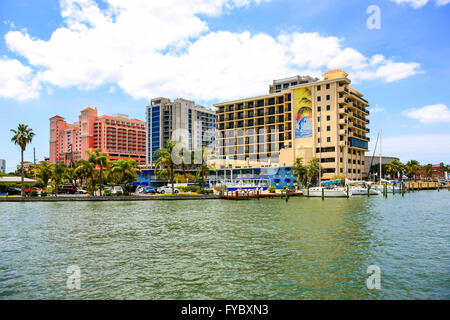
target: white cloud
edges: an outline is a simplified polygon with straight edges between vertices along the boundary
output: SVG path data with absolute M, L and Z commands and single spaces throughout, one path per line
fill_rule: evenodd
M 382 143 L 383 155 L 388 156 L 400 157 L 401 161 L 407 161 L 414 159 L 424 163 L 429 163 L 450 162 L 450 148 L 444 148 L 450 145 L 450 135 L 434 134 L 418 134 L 416 135 L 403 135 L 391 137 L 383 137 Z M 373 151 L 373 143 L 372 141 L 371 146 Z
M 11 98 L 15 99 L 19 101 L 23 101 L 35 98 L 39 96 L 39 90 L 40 88 L 36 77 L 32 75 L 32 69 L 24 65 L 16 59 L 9 59 L 4 57 L 0 59 L 0 97 Z
M 416 9 L 420 8 L 424 6 L 429 2 L 432 2 L 429 0 L 390 0 L 395 2 L 398 4 L 408 4 L 412 6 L 412 7 Z M 450 0 L 435 0 L 436 5 L 438 6 L 442 6 L 447 4 L 450 3 Z
M 135 98 L 148 98 L 156 96 L 181 96 L 198 100 L 229 99 L 266 92 L 269 81 L 286 75 L 307 74 L 318 76 L 329 69 L 344 68 L 354 81 L 374 79 L 390 82 L 411 76 L 419 72 L 419 63 L 396 62 L 379 54 L 368 58 L 356 49 L 344 47 L 342 39 L 316 33 L 284 32 L 275 37 L 263 33 L 255 34 L 248 32 L 236 33 L 225 31 L 210 32 L 207 23 L 198 15 L 219 15 L 225 10 L 258 3 L 262 0 L 200 0 L 184 1 L 106 0 L 107 8 L 101 10 L 93 0 L 61 0 L 61 9 L 65 24 L 54 31 L 48 41 L 33 38 L 25 31 L 9 31 L 5 37 L 7 47 L 15 53 L 24 57 L 39 75 L 39 80 L 44 83 L 60 87 L 76 87 L 87 90 L 104 85 L 116 85 Z
M 446 105 L 442 104 L 437 104 L 435 105 L 430 105 L 419 108 L 406 110 L 404 113 L 407 117 L 418 120 L 424 124 L 441 123 L 450 122 L 450 109 Z

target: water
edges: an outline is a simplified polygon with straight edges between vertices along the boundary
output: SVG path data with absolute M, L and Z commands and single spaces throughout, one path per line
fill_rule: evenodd
M 450 299 L 450 212 L 449 208 L 450 192 L 424 191 L 400 196 L 341 199 L 317 199 L 293 198 L 287 203 L 283 200 L 224 201 L 220 200 L 189 201 L 34 203 L 0 203 L 0 299 L 361 299 Z M 368 265 L 378 265 L 381 269 L 381 290 L 368 290 L 366 284 Z M 67 268 L 72 265 L 79 266 L 81 271 L 81 290 L 67 290 Z

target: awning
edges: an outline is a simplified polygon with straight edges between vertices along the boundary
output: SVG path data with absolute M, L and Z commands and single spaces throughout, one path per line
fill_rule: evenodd
M 2 176 L 4 177 L 0 177 L 0 183 L 21 183 L 21 177 L 11 176 Z M 27 178 L 24 178 L 24 182 L 27 183 L 36 183 L 36 180 L 31 179 Z

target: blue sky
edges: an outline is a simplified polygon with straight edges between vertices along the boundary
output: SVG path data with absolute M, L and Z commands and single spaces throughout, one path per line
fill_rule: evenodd
M 31 126 L 36 134 L 33 144 L 28 147 L 25 158 L 31 161 L 34 146 L 38 162 L 48 155 L 49 118 L 57 114 L 72 122 L 76 121 L 80 110 L 88 106 L 97 107 L 102 114 L 123 113 L 144 120 L 145 107 L 150 98 L 161 96 L 190 98 L 206 106 L 224 100 L 267 93 L 270 80 L 298 74 L 320 75 L 330 69 L 339 67 L 348 72 L 355 88 L 364 93 L 371 104 L 371 138 L 374 143 L 379 130 L 383 130 L 383 148 L 386 153 L 406 161 L 413 158 L 425 163 L 450 162 L 450 60 L 450 5 L 448 0 L 379 0 L 375 1 L 265 0 L 165 1 L 71 0 L 11 1 L 1 0 L 0 5 L 0 105 L 0 158 L 6 159 L 8 170 L 12 171 L 20 159 L 19 149 L 10 142 L 10 129 L 23 122 Z M 370 5 L 378 5 L 381 13 L 381 30 L 369 30 L 365 24 L 369 16 L 366 11 Z

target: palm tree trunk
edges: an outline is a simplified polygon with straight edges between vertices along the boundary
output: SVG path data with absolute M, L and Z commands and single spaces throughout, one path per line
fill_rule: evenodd
M 103 169 L 101 164 L 100 166 L 100 196 L 102 196 L 103 183 L 102 174 Z
M 21 148 L 21 195 L 23 198 L 25 194 L 24 177 L 24 159 L 23 161 L 24 155 L 24 150 L 25 149 Z
M 174 172 L 173 167 L 170 168 L 171 176 L 172 192 L 173 195 L 174 193 Z

